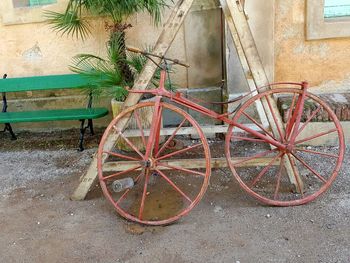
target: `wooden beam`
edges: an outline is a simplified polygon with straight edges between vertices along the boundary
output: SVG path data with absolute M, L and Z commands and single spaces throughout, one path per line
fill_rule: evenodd
M 162 31 L 153 51 L 153 53 L 164 56 L 170 47 L 183 23 L 183 22 L 189 11 L 192 5 L 194 0 L 179 0 L 173 10 L 169 18 Z M 94 158 L 86 174 L 82 178 L 80 184 L 71 197 L 72 200 L 84 200 L 91 187 L 97 179 L 97 154 L 95 154 Z M 146 90 L 157 68 L 157 66 L 152 62 L 148 60 L 144 68 L 135 83 L 133 90 Z M 137 104 L 143 94 L 130 93 L 125 102 L 123 107 L 130 107 Z M 130 118 L 124 118 L 118 122 L 118 129 L 123 130 Z M 114 144 L 113 138 L 108 138 L 105 145 L 105 150 L 111 149 Z M 156 63 L 160 63 L 162 59 L 153 58 Z M 104 162 L 106 157 L 101 161 Z
M 230 12 L 226 1 L 222 1 L 221 3 L 223 12 L 225 16 L 226 20 L 226 24 L 231 33 L 232 38 L 242 67 L 244 73 L 248 84 L 248 86 L 251 92 L 253 92 L 252 95 L 255 95 L 259 93 L 256 91 L 257 87 L 254 80 L 253 75 L 250 68 L 241 43 L 236 28 L 234 24 L 233 18 L 230 14 Z M 261 121 L 264 126 L 269 127 L 270 127 L 269 123 L 268 121 L 262 104 L 261 101 L 257 101 L 256 104 L 258 114 Z M 244 6 L 244 1 L 243 4 Z
M 251 31 L 242 5 L 240 1 L 219 0 L 223 8 L 224 14 L 237 49 L 242 65 L 245 67 L 247 63 L 253 78 L 256 87 L 262 87 L 268 85 L 269 81 L 266 74 L 261 60 Z M 273 133 L 275 136 L 279 137 L 279 135 L 277 125 L 283 130 L 281 131 L 285 133 L 283 122 L 278 110 L 275 100 L 271 97 L 269 97 L 272 107 L 272 110 L 277 118 L 277 124 L 275 123 L 273 116 L 266 99 L 261 99 L 262 106 Z M 297 179 L 303 190 L 302 181 L 295 163 L 295 161 L 292 156 L 291 161 L 286 157 L 284 161 L 287 172 L 291 183 L 298 186 Z M 243 50 L 244 56 L 242 53 Z
M 162 163 L 172 166 L 175 166 L 187 169 L 197 169 L 204 168 L 206 165 L 205 159 L 174 159 L 166 161 L 162 161 Z M 103 172 L 118 172 L 122 171 L 138 166 L 141 162 L 133 161 L 121 161 L 119 162 L 106 162 L 103 167 Z M 256 158 L 240 164 L 236 167 L 246 167 L 265 166 L 269 164 L 274 158 L 269 158 Z M 228 167 L 227 160 L 226 158 L 211 158 L 211 167 L 214 169 L 220 168 L 224 168 Z M 233 163 L 237 163 L 243 160 L 243 158 L 233 158 Z M 278 159 L 272 164 L 276 166 L 280 165 L 280 160 Z M 158 168 L 161 170 L 169 170 L 169 168 L 159 166 Z
M 210 133 L 214 134 L 215 133 L 227 133 L 228 127 L 230 126 L 226 125 L 208 125 L 206 126 L 201 126 L 202 131 L 206 134 Z M 181 127 L 176 133 L 176 135 L 185 135 L 196 134 L 197 132 L 196 128 L 190 127 Z M 126 137 L 140 137 L 142 132 L 138 129 L 134 129 L 136 130 L 127 130 L 122 134 Z M 160 132 L 161 137 L 162 136 L 168 136 L 172 135 L 177 128 L 163 128 Z M 249 124 L 245 126 L 247 127 L 258 132 L 262 132 L 262 130 L 254 124 Z M 143 130 L 144 136 L 149 136 L 150 132 L 150 129 L 145 129 Z M 238 128 L 234 128 L 237 133 L 245 133 L 246 135 L 246 132 Z M 115 140 L 118 138 L 117 135 L 113 135 Z M 266 126 L 263 128 L 267 128 L 270 126 Z

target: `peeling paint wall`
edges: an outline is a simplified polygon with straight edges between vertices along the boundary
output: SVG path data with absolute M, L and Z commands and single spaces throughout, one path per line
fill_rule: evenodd
M 275 0 L 276 19 L 275 26 L 275 81 L 297 81 L 308 80 L 312 86 L 316 86 L 318 91 L 322 92 L 345 91 L 350 91 L 350 37 L 341 39 L 328 39 L 307 41 L 305 36 L 306 28 L 306 0 Z

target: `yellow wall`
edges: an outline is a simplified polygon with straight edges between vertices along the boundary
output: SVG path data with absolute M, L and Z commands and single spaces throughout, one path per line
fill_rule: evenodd
M 306 19 L 306 0 L 276 0 L 275 37 L 275 81 L 295 81 L 308 80 L 312 86 L 317 86 L 322 92 L 343 91 L 350 91 L 350 38 L 306 41 L 305 33 Z
M 92 33 L 84 42 L 67 36 L 62 36 L 53 32 L 50 26 L 46 24 L 43 18 L 43 11 L 48 8 L 57 11 L 63 11 L 66 5 L 67 0 L 58 0 L 58 4 L 31 8 L 13 8 L 10 0 L 0 0 L 0 15 L 2 19 L 0 26 L 0 74 L 6 73 L 11 77 L 43 75 L 69 73 L 68 67 L 71 63 L 71 58 L 78 53 L 90 53 L 103 56 L 108 35 L 104 28 L 105 19 L 91 21 L 92 27 Z M 190 63 L 192 67 L 188 70 L 177 66 L 175 79 L 178 85 L 183 88 L 192 87 L 207 87 L 215 84 L 221 80 L 221 68 L 220 13 L 216 1 L 208 0 L 197 0 L 194 4 L 190 13 L 186 19 L 167 55 Z M 128 21 L 134 26 L 127 31 L 127 41 L 129 45 L 140 47 L 151 46 L 155 44 L 163 27 L 154 27 L 150 17 L 144 14 L 137 14 Z M 166 21 L 172 9 L 165 9 L 163 22 Z M 204 59 L 207 63 L 202 63 Z M 208 16 L 212 18 L 207 20 Z M 194 23 L 196 27 L 192 28 Z
M 288 80 L 298 81 L 309 80 L 312 86 L 320 86 L 326 89 L 344 89 L 350 82 L 350 74 L 348 70 L 350 66 L 350 38 L 306 41 L 305 34 L 305 22 L 306 5 L 305 0 L 275 0 L 275 61 L 275 81 Z M 71 62 L 71 57 L 78 53 L 88 52 L 103 55 L 105 42 L 108 36 L 103 29 L 104 21 L 92 21 L 94 29 L 93 34 L 84 42 L 68 37 L 63 37 L 52 32 L 49 26 L 44 23 L 8 25 L 0 24 L 0 34 L 1 38 L 0 47 L 0 74 L 8 73 L 10 77 L 68 73 L 68 66 Z M 128 33 L 129 43 L 136 45 L 154 44 L 161 29 L 153 29 L 149 22 L 149 18 L 139 15 L 130 20 L 135 25 Z M 182 28 L 175 42 L 174 46 L 170 51 L 170 55 L 187 60 L 189 55 L 185 53 L 186 46 L 185 41 L 190 42 L 186 37 L 186 29 Z M 184 87 L 196 85 L 188 82 L 189 77 L 187 72 L 183 69 L 179 69 L 177 74 L 178 82 Z M 0 7 L 4 4 L 7 0 L 1 0 Z M 193 53 L 195 50 L 190 50 L 186 53 Z M 209 72 L 199 72 L 205 75 Z M 269 17 L 273 14 L 264 14 Z M 5 11 L 1 10 L 3 17 Z M 209 1 L 196 1 L 200 2 L 211 2 Z M 260 13 L 260 9 L 255 11 Z
M 18 77 L 71 73 L 69 69 L 73 56 L 80 53 L 89 53 L 104 57 L 106 42 L 109 36 L 104 27 L 105 19 L 94 19 L 90 21 L 92 28 L 91 35 L 84 41 L 79 40 L 53 32 L 43 17 L 43 11 L 47 9 L 58 11 L 63 11 L 68 0 L 58 0 L 57 4 L 39 7 L 13 9 L 12 0 L 0 0 L 0 75 L 7 73 L 9 78 Z M 197 0 L 194 4 L 169 51 L 167 56 L 186 61 L 191 65 L 190 70 L 177 66 L 171 79 L 179 88 L 190 88 L 201 93 L 201 88 L 213 89 L 221 97 L 220 85 L 222 78 L 222 69 L 221 16 L 217 0 Z M 80 91 L 63 91 L 56 91 L 13 93 L 8 93 L 9 103 L 9 111 L 66 108 L 79 105 L 84 107 L 86 103 L 86 95 L 82 95 Z M 128 22 L 134 26 L 127 31 L 127 44 L 138 47 L 149 47 L 155 44 L 163 27 L 156 28 L 147 14 L 136 14 Z M 56 123 L 20 124 L 14 125 L 17 130 L 21 128 L 32 128 L 77 127 L 69 122 Z M 110 118 L 105 118 L 97 122 L 97 126 L 103 126 L 110 122 Z M 105 98 L 98 103 L 108 107 L 110 98 Z M 163 22 L 166 22 L 172 8 L 165 10 Z M 212 101 L 218 101 L 215 97 Z
M 71 63 L 73 56 L 80 53 L 89 53 L 104 57 L 105 51 L 105 46 L 108 39 L 108 34 L 104 27 L 105 19 L 95 19 L 90 21 L 91 34 L 83 41 L 79 39 L 53 32 L 50 25 L 45 22 L 43 12 L 47 9 L 52 9 L 52 5 L 40 7 L 17 8 L 15 9 L 10 6 L 5 6 L 3 1 L 0 5 L 2 20 L 0 24 L 0 33 L 1 37 L 0 48 L 0 58 L 2 62 L 0 66 L 0 73 L 8 73 L 9 77 L 44 75 L 66 73 L 70 72 L 68 67 Z M 128 39 L 134 46 L 154 44 L 159 32 L 152 24 L 149 17 L 139 14 L 128 21 L 133 24 L 133 28 L 128 31 Z M 66 3 L 62 0 L 61 6 L 57 7 L 58 11 L 63 11 Z M 6 14 L 7 9 L 16 11 L 10 15 Z M 17 15 L 21 16 L 20 20 Z
M 70 37 L 62 37 L 51 30 L 49 26 L 43 23 L 15 25 L 4 26 L 0 23 L 0 33 L 1 37 L 0 50 L 0 74 L 6 73 L 11 77 L 44 75 L 69 73 L 68 65 L 71 63 L 71 57 L 79 53 L 93 52 L 99 54 L 104 53 L 104 39 L 106 39 L 106 34 L 101 28 L 101 22 L 95 21 L 92 23 L 96 29 L 99 28 L 99 30 L 94 30 L 93 35 L 84 42 Z

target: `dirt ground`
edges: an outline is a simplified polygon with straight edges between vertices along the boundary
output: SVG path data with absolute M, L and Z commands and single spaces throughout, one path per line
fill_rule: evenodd
M 103 196 L 98 186 L 91 191 L 86 201 L 78 202 L 70 201 L 69 197 L 77 186 L 81 175 L 88 166 L 96 149 L 99 136 L 88 139 L 87 150 L 82 153 L 76 152 L 77 140 L 77 130 L 42 134 L 22 133 L 17 141 L 10 141 L 7 135 L 0 133 L 0 197 L 0 262 L 136 262 L 164 262 L 168 263 L 187 262 L 303 262 L 346 263 L 350 262 L 350 162 L 348 150 L 342 171 L 330 191 L 314 202 L 300 207 L 278 208 L 265 206 L 258 203 L 243 192 L 227 170 L 213 170 L 211 184 L 203 200 L 190 214 L 174 224 L 164 227 L 145 227 L 133 224 L 119 217 Z

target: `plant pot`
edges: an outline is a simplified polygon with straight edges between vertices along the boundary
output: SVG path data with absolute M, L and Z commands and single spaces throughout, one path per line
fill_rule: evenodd
M 139 111 L 140 118 L 142 119 L 142 126 L 143 130 L 150 129 L 152 122 L 154 110 L 150 107 L 145 107 L 147 108 L 142 108 L 142 111 Z M 111 104 L 113 116 L 114 118 L 118 116 L 121 111 L 122 111 L 124 102 L 117 101 L 114 99 L 112 99 Z M 127 138 L 141 151 L 145 150 L 145 146 L 143 143 L 142 138 L 136 137 Z M 119 150 L 126 151 L 133 151 L 125 141 L 118 141 L 117 143 L 117 147 Z M 139 128 L 136 120 L 133 116 L 129 121 L 127 128 L 130 129 L 135 129 L 139 130 Z M 141 100 L 141 102 L 147 102 L 155 100 L 152 98 L 150 99 Z M 160 143 L 164 142 L 165 138 L 162 136 L 160 139 Z M 163 124 L 160 125 L 163 127 Z

